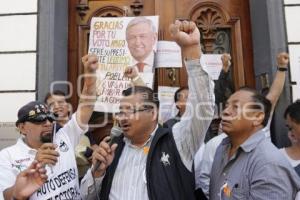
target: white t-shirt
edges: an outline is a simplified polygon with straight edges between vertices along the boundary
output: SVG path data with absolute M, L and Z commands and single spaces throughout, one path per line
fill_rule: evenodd
M 78 172 L 76 164 L 74 149 L 79 142 L 80 135 L 85 133 L 87 131 L 80 128 L 76 120 L 76 112 L 69 122 L 57 132 L 54 138 L 54 143 L 58 145 L 58 148 L 56 149 L 59 153 L 58 161 L 55 166 L 46 166 L 48 178 L 47 182 L 30 197 L 30 200 L 48 200 L 52 199 L 59 200 L 72 199 L 76 200 L 81 198 L 78 180 Z M 16 177 L 19 173 L 27 168 L 33 161 L 37 152 L 36 150 L 31 148 L 25 144 L 22 137 L 20 137 L 15 145 L 3 149 L 0 153 L 0 191 L 1 193 L 6 189 L 14 185 Z
M 293 167 L 295 167 L 299 165 L 300 164 L 300 160 L 295 160 L 291 158 L 290 158 L 285 149 L 286 148 L 283 148 L 278 150 L 283 153 L 284 157 L 285 156 L 292 166 Z
M 209 189 L 210 175 L 211 170 L 215 154 L 217 148 L 225 137 L 227 137 L 228 136 L 224 133 L 221 134 L 213 138 L 205 144 L 205 148 L 201 154 L 201 150 L 200 150 L 196 153 L 194 161 L 195 167 L 195 181 L 196 189 L 201 188 L 205 195 L 208 196 Z M 202 156 L 198 156 L 201 155 L 202 153 Z

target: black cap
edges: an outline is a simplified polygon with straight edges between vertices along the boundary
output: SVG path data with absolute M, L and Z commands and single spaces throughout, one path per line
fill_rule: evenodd
M 41 102 L 37 101 L 32 101 L 20 108 L 18 112 L 18 120 L 16 121 L 16 125 L 17 127 L 19 123 L 22 123 L 27 121 L 32 122 L 42 122 L 47 120 L 47 119 L 52 122 L 53 121 L 55 120 L 55 117 L 53 113 L 49 112 L 47 105 Z

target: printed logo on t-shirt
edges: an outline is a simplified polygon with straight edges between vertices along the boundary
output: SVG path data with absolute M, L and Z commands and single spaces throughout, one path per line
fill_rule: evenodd
M 29 156 L 28 158 L 23 158 L 13 161 L 15 162 L 11 164 L 12 168 L 18 169 L 16 170 L 20 172 L 26 169 L 27 167 L 26 163 L 30 161 L 30 160 Z
M 66 152 L 70 149 L 69 148 L 66 143 L 62 140 L 61 139 L 59 146 L 60 151 L 65 152 Z
M 12 164 L 12 168 L 14 168 L 18 170 L 20 172 L 26 169 L 27 167 L 27 166 L 21 163 L 19 164 Z

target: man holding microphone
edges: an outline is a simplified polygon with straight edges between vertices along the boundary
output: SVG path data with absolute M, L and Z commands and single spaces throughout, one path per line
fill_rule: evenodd
M 96 79 L 95 72 L 97 68 L 97 57 L 87 55 L 82 58 L 85 70 L 84 84 L 77 111 L 71 118 L 64 127 L 63 127 L 54 135 L 52 134 L 55 121 L 54 115 L 50 112 L 45 104 L 37 101 L 30 102 L 19 109 L 18 114 L 18 118 L 16 125 L 19 130 L 21 135 L 16 144 L 4 149 L 0 153 L 0 191 L 6 200 L 17 199 L 81 199 L 78 180 L 78 173 L 76 165 L 74 150 L 79 141 L 80 136 L 87 131 L 87 125 L 93 111 L 96 98 L 95 85 Z M 34 192 L 30 194 L 26 193 L 21 193 L 27 195 L 22 195 L 14 196 L 16 189 L 20 188 L 19 176 L 25 171 L 31 168 L 32 164 L 36 162 L 46 166 L 48 179 L 44 176 L 38 183 L 45 182 Z

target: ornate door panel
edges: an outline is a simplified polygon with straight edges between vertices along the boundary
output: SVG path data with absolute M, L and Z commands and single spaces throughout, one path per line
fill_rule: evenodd
M 251 35 L 250 15 L 249 6 L 249 0 L 197 0 L 199 1 L 191 0 L 177 0 L 175 8 L 176 18 L 183 19 L 191 19 L 196 23 L 201 32 L 202 49 L 204 53 L 222 53 L 226 52 L 231 54 L 233 66 L 232 75 L 235 88 L 245 85 L 255 87 L 253 65 Z M 184 80 L 184 77 L 180 78 Z
M 191 19 L 196 23 L 201 32 L 202 47 L 203 53 L 222 53 L 227 52 L 231 54 L 233 66 L 232 75 L 235 87 L 237 88 L 244 85 L 255 87 L 252 57 L 252 50 L 250 22 L 249 0 L 69 0 L 69 47 L 68 51 L 69 75 L 69 80 L 74 86 L 73 91 L 77 91 L 77 77 L 82 73 L 82 65 L 80 59 L 86 53 L 88 48 L 89 26 L 92 17 L 96 16 L 109 17 L 118 16 L 159 15 L 159 40 L 171 40 L 168 30 L 169 25 L 176 19 Z M 171 69 L 156 69 L 155 80 L 155 85 L 174 86 L 184 86 L 188 83 L 185 69 Z M 73 106 L 77 105 L 78 101 L 78 95 L 73 95 L 71 101 Z

